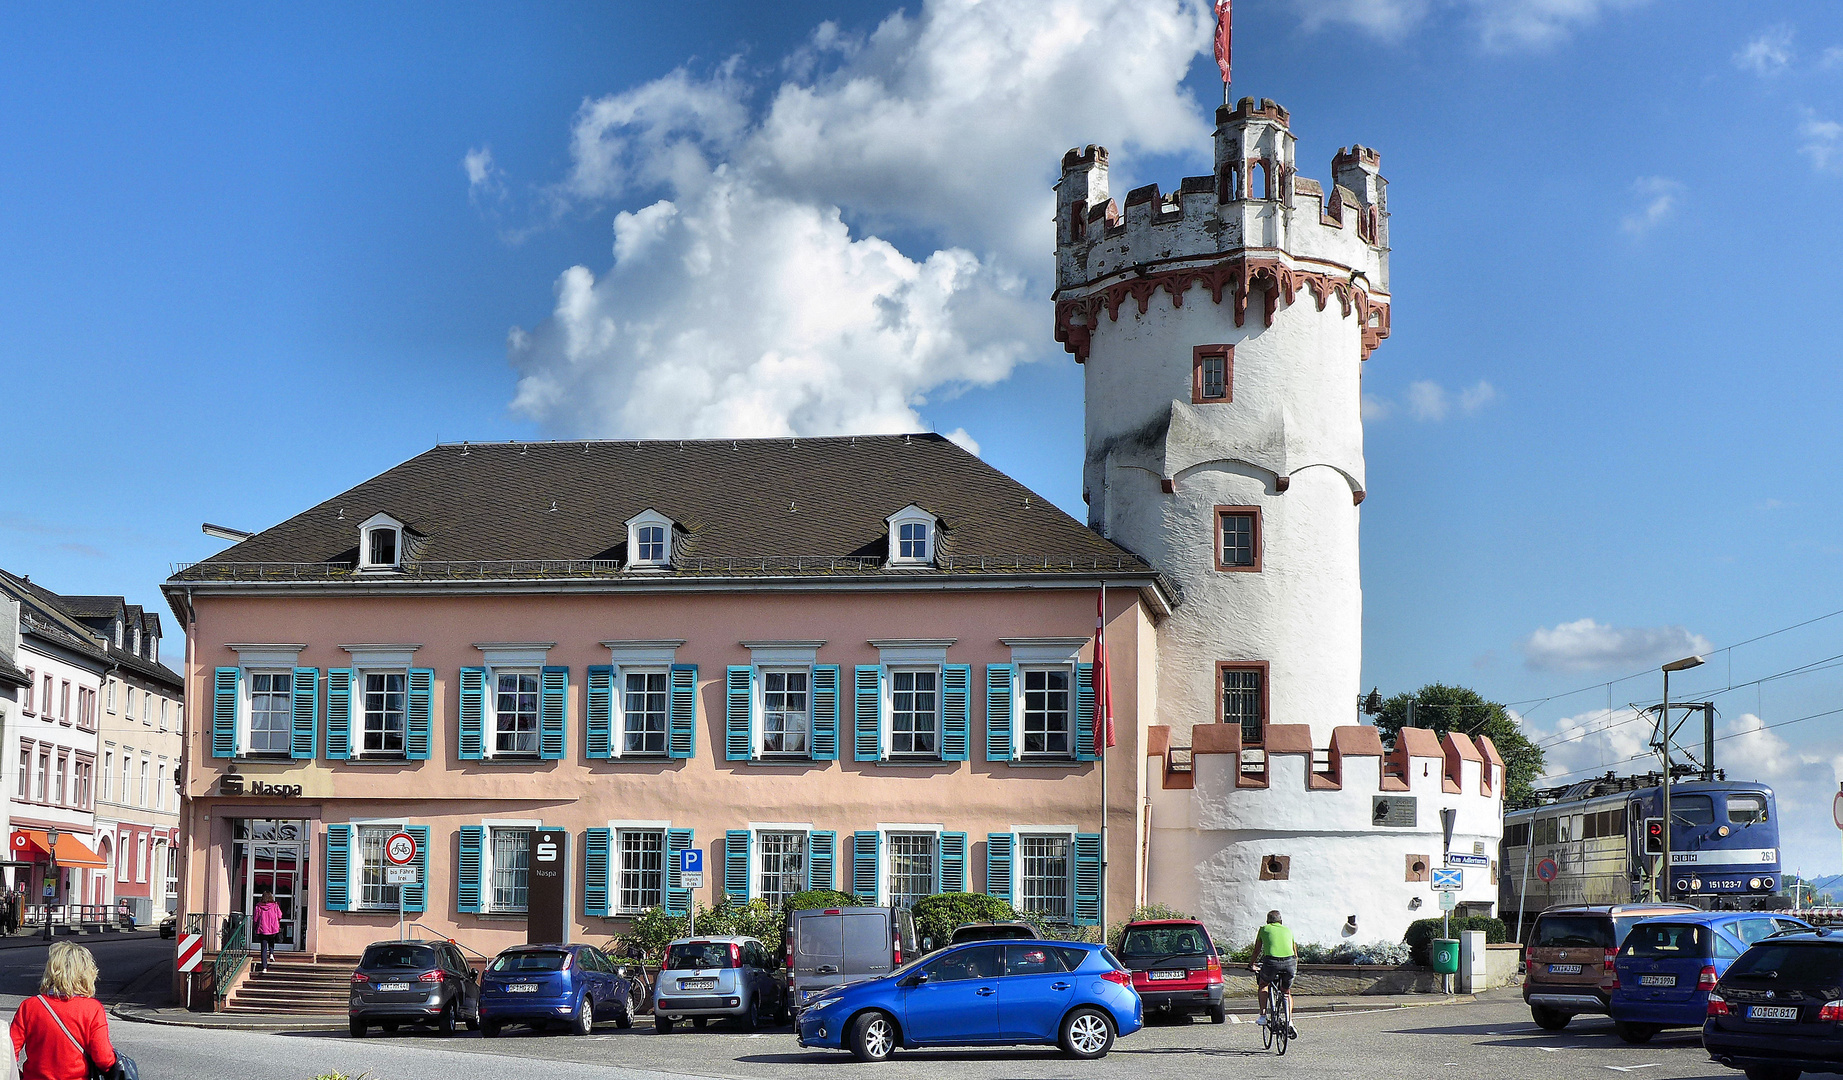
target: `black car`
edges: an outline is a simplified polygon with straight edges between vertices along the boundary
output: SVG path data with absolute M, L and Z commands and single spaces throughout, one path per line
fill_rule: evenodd
M 472 1031 L 480 1028 L 480 996 L 478 976 L 456 945 L 443 941 L 391 941 L 368 945 L 351 979 L 349 1014 L 350 1034 L 361 1038 L 372 1024 L 392 1033 L 402 1024 L 432 1024 L 441 1035 L 452 1035 L 463 1021 Z
M 1843 932 L 1821 929 L 1783 932 L 1757 942 L 1729 967 L 1709 996 L 1703 1031 L 1703 1044 L 1713 1060 L 1744 1071 L 1749 1080 L 1794 1080 L 1803 1072 L 1843 1072 Z

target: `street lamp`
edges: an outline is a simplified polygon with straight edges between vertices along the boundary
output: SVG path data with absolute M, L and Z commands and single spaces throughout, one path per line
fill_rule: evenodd
M 1663 677 L 1663 697 L 1660 712 L 1660 750 L 1662 755 L 1664 780 L 1663 792 L 1664 848 L 1660 867 L 1653 875 L 1653 900 L 1663 900 L 1660 891 L 1667 892 L 1670 880 L 1673 824 L 1671 806 L 1672 772 L 1670 753 L 1669 690 L 1668 692 L 1669 674 L 1694 668 L 1706 663 L 1701 656 L 1694 655 L 1661 665 Z M 1658 884 L 1661 877 L 1665 890 L 1659 890 Z

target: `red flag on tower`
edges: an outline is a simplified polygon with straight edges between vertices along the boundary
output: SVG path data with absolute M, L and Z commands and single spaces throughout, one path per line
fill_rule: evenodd
M 1231 60 L 1231 0 L 1216 0 L 1215 9 L 1218 24 L 1214 41 L 1215 57 L 1225 85 L 1230 82 Z
M 1105 586 L 1097 597 L 1097 631 L 1093 671 L 1095 706 L 1094 743 L 1093 752 L 1096 757 L 1102 757 L 1106 748 L 1116 745 L 1111 708 L 1110 683 L 1106 662 L 1105 639 Z

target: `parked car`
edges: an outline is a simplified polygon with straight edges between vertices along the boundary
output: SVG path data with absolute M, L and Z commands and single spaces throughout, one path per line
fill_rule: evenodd
M 1133 984 L 1148 1014 L 1156 1012 L 1179 1017 L 1207 1014 L 1214 1023 L 1226 1023 L 1223 972 L 1215 946 L 1203 924 L 1192 919 L 1150 920 L 1129 923 L 1123 930 L 1119 958 L 1133 974 Z
M 176 930 L 178 917 L 176 913 L 167 913 L 158 925 L 159 937 L 166 939 L 172 939 L 176 937 Z
M 495 1038 L 507 1023 L 523 1023 L 540 1032 L 553 1024 L 564 1024 L 577 1035 L 588 1035 L 599 1020 L 611 1019 L 622 1029 L 630 1027 L 640 1003 L 631 981 L 617 973 L 615 963 L 593 945 L 526 945 L 505 949 L 488 964 L 480 989 L 481 1034 Z
M 1631 905 L 1578 905 L 1550 907 L 1539 914 L 1529 936 L 1523 996 L 1535 1023 L 1544 1030 L 1562 1030 L 1574 1015 L 1608 1013 L 1615 976 L 1615 962 L 1620 946 L 1633 925 L 1649 917 L 1695 912 L 1699 909 L 1677 904 L 1635 904 Z
M 1810 929 L 1808 924 L 1788 916 L 1749 912 L 1700 912 L 1642 920 L 1633 926 L 1623 942 L 1615 966 L 1617 981 L 1611 993 L 1610 1013 L 1621 1038 L 1628 1043 L 1644 1043 L 1664 1027 L 1699 1027 L 1706 1017 L 1707 997 L 1721 976 L 1752 942 L 1789 930 Z
M 668 1034 L 677 1021 L 690 1019 L 700 1026 L 714 1018 L 734 1019 L 746 1030 L 753 1030 L 771 1018 L 784 1023 L 788 1018 L 788 996 L 772 952 L 757 939 L 739 936 L 714 936 L 709 938 L 679 939 L 670 944 L 656 980 L 653 1009 L 656 1031 Z
M 896 1048 L 1030 1044 L 1060 1045 L 1069 1056 L 1086 1059 L 1104 1056 L 1117 1036 L 1131 1034 L 1143 1027 L 1143 1007 L 1129 973 L 1104 946 L 1090 944 L 1034 941 L 957 945 L 916 960 L 882 977 L 828 989 L 809 1002 L 798 1023 L 800 1046 L 850 1050 L 861 1061 L 885 1061 Z
M 1036 929 L 1029 924 L 1021 921 L 986 921 L 964 923 L 955 927 L 946 945 L 959 945 L 981 941 L 1004 940 L 1036 940 L 1041 936 Z M 931 943 L 924 941 L 923 946 L 926 951 Z
M 1728 968 L 1708 997 L 1703 1031 L 1703 1045 L 1714 1060 L 1732 1068 L 1742 1069 L 1749 1080 L 1794 1080 L 1803 1072 L 1843 1072 L 1843 933 L 1821 928 L 1775 935 L 1754 944 Z
M 913 918 L 908 910 L 891 907 L 854 906 L 837 908 L 796 910 L 791 913 L 786 935 L 786 991 L 795 1014 L 810 999 L 832 986 L 885 976 L 920 953 Z
M 452 1035 L 462 1021 L 477 1031 L 481 1025 L 481 994 L 478 976 L 457 947 L 450 942 L 392 941 L 368 945 L 350 979 L 349 1026 L 352 1037 L 363 1037 L 373 1023 L 391 1033 L 403 1024 L 432 1024 L 441 1035 Z

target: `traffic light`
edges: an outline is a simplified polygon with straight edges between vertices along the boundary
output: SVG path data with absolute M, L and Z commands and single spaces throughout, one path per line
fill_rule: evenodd
M 1665 824 L 1663 818 L 1646 818 L 1644 823 L 1645 827 L 1645 853 L 1649 855 L 1661 855 L 1665 853 Z

